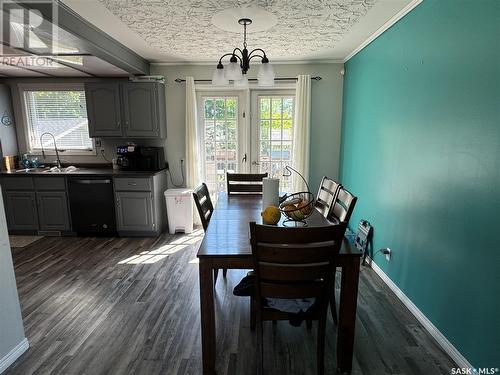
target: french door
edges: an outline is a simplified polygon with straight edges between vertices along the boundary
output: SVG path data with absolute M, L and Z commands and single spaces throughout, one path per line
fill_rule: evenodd
M 200 155 L 200 160 L 203 164 L 203 178 L 212 194 L 226 190 L 226 173 L 268 173 L 270 177 L 280 178 L 280 190 L 285 191 L 291 191 L 291 177 L 284 177 L 283 172 L 286 165 L 291 165 L 293 149 L 294 90 L 255 90 L 251 91 L 199 91 L 197 95 L 197 104 L 199 121 L 199 135 L 204 155 Z
M 252 157 L 251 168 L 252 173 L 267 173 L 271 177 L 280 179 L 280 191 L 291 191 L 293 176 L 288 177 L 284 175 L 285 167 L 292 164 L 293 146 L 294 110 L 294 90 L 278 90 L 274 91 L 253 91 L 251 103 L 252 109 L 251 136 L 251 153 Z
M 226 190 L 226 173 L 242 172 L 241 163 L 245 151 L 244 142 L 244 118 L 245 98 L 243 93 L 235 92 L 202 92 L 198 92 L 198 100 L 199 134 L 204 155 L 200 155 L 200 162 L 203 162 L 203 179 L 207 185 L 209 190 L 213 194 Z

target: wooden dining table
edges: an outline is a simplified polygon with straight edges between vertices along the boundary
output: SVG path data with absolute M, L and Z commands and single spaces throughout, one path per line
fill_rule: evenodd
M 228 195 L 224 193 L 219 193 L 215 209 L 198 252 L 199 268 L 203 374 L 208 375 L 215 374 L 216 354 L 216 323 L 214 303 L 214 287 L 213 270 L 222 268 L 231 269 L 253 269 L 253 264 L 249 230 L 249 222 L 254 221 L 261 224 L 262 199 L 261 195 Z M 358 287 L 361 252 L 344 239 L 336 264 L 341 270 L 340 302 L 337 336 L 337 370 L 341 373 L 351 373 L 352 366 Z M 308 226 L 334 225 L 321 215 L 318 211 L 314 210 L 313 214 L 305 220 Z M 283 227 L 283 216 L 278 224 Z

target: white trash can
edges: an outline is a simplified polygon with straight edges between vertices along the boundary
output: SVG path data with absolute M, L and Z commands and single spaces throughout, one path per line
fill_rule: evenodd
M 169 232 L 171 234 L 178 232 L 191 233 L 193 230 L 193 203 L 192 194 L 193 190 L 184 188 L 178 189 L 169 189 L 164 192 L 166 203 L 168 220 Z

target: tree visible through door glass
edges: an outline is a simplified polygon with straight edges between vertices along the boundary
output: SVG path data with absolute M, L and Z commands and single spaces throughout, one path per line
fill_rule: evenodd
M 226 190 L 226 172 L 237 172 L 237 167 L 238 159 L 237 155 L 238 151 L 238 97 L 203 97 L 205 160 L 205 179 L 210 192 L 213 194 L 217 192 Z
M 258 118 L 260 151 L 259 156 L 259 167 L 260 173 L 268 172 L 271 177 L 281 178 L 280 189 L 284 191 L 291 191 L 291 179 L 287 177 L 283 177 L 283 171 L 286 165 L 291 165 L 293 148 L 292 144 L 293 132 L 294 96 L 287 96 L 273 95 L 271 96 L 258 96 L 259 120 Z

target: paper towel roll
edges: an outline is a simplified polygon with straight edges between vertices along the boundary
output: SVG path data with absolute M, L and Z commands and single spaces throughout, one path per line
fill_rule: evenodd
M 263 178 L 263 209 L 271 205 L 279 206 L 279 179 L 275 178 Z

